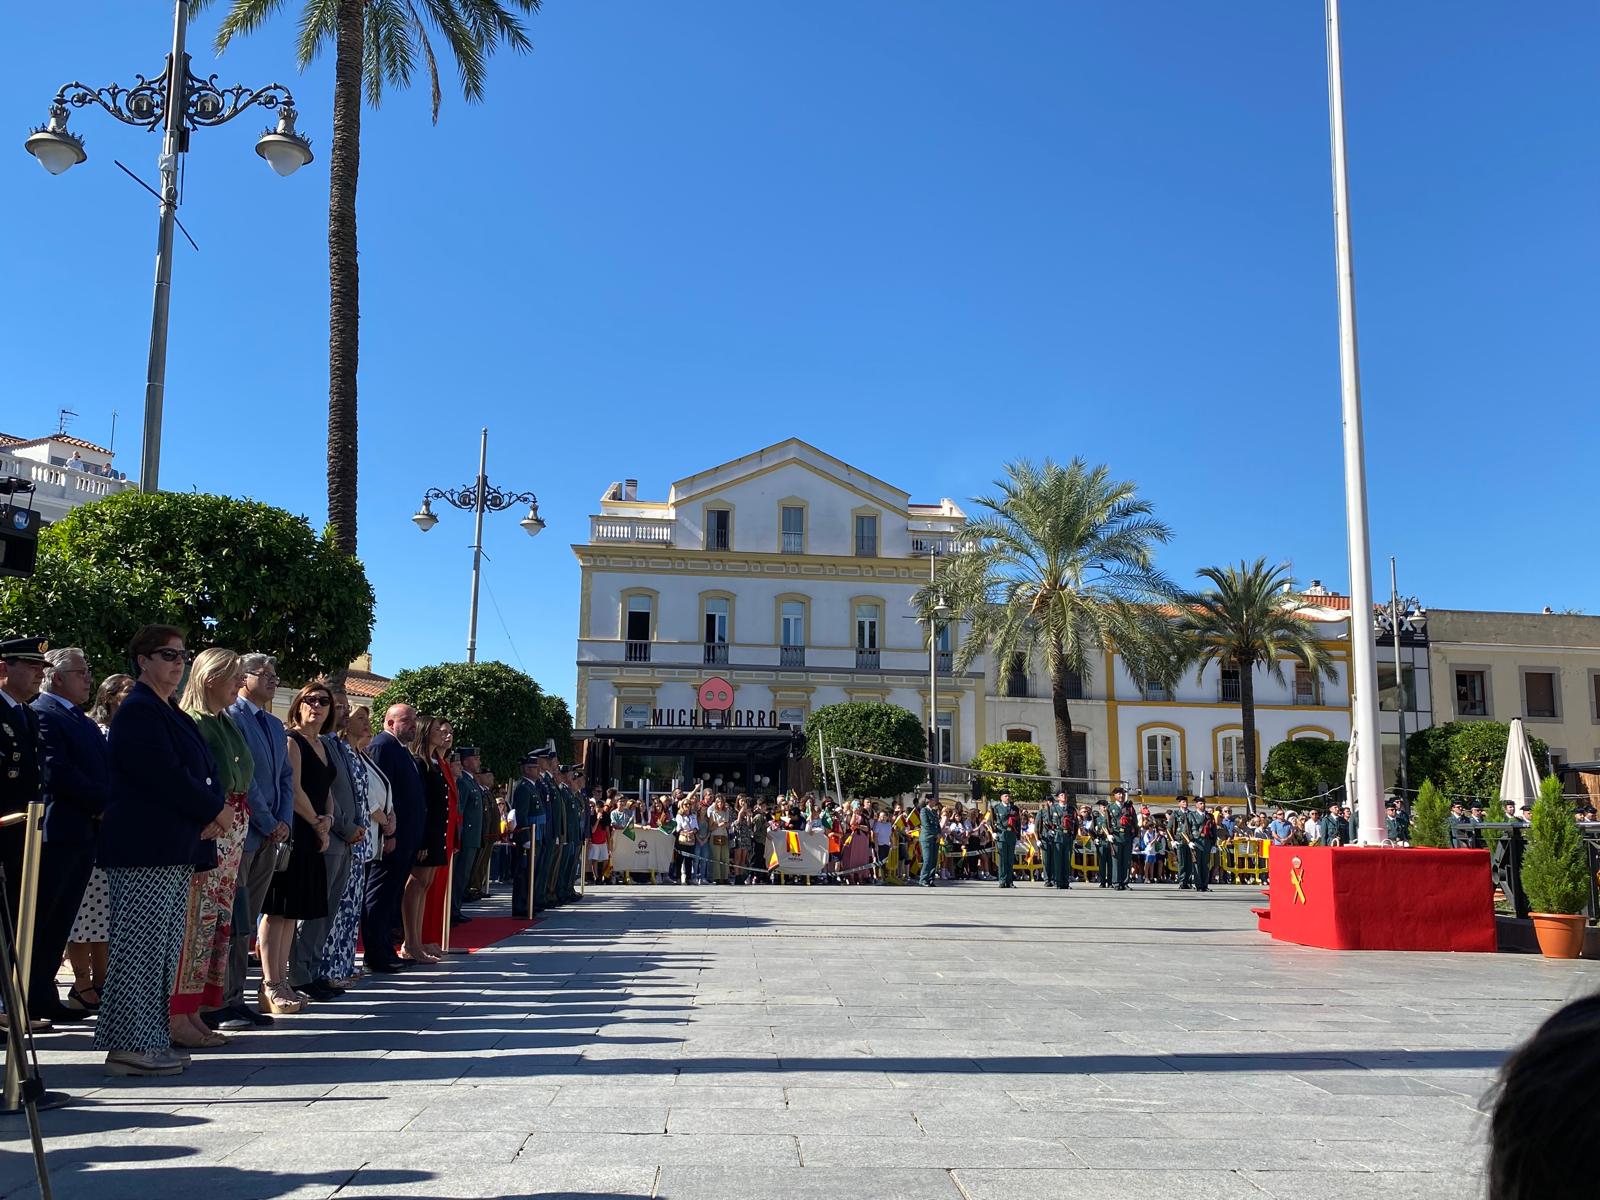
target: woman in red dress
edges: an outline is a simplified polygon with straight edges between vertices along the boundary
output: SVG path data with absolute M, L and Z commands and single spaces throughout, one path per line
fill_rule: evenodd
M 443 861 L 438 863 L 427 889 L 422 926 L 422 940 L 425 949 L 433 956 L 442 955 L 449 927 L 452 865 L 459 848 L 459 833 L 462 821 L 455 765 L 453 761 L 453 727 L 445 720 L 433 751 L 434 765 L 443 776 L 448 806 Z

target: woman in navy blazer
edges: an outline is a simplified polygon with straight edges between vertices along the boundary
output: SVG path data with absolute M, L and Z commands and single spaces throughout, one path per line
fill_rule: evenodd
M 128 646 L 139 680 L 113 718 L 108 735 L 112 788 L 102 822 L 97 861 L 107 872 L 111 899 L 109 964 L 95 1036 L 96 1047 L 107 1050 L 106 1074 L 132 1076 L 171 1075 L 180 1072 L 189 1060 L 171 1046 L 167 1011 L 178 973 L 192 871 L 214 864 L 215 842 L 235 816 L 226 802 L 218 769 L 198 727 L 172 700 L 188 661 L 182 631 L 168 625 L 143 627 Z

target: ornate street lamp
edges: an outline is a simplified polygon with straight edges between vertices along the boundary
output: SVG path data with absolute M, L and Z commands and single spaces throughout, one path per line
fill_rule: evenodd
M 483 519 L 485 512 L 498 512 L 524 504 L 528 505 L 528 513 L 518 524 L 530 537 L 535 536 L 546 527 L 539 513 L 537 497 L 531 492 L 512 493 L 502 491 L 489 483 L 486 473 L 487 427 L 482 427 L 480 441 L 480 467 L 476 482 L 453 490 L 432 488 L 425 492 L 420 508 L 411 519 L 424 534 L 439 522 L 430 505 L 433 500 L 442 500 L 454 507 L 475 512 L 475 529 L 467 653 L 467 662 L 475 662 L 479 590 L 481 571 Z
M 189 0 L 175 0 L 172 48 L 162 72 L 153 77 L 139 76 L 131 89 L 114 84 L 95 89 L 77 81 L 62 86 L 50 106 L 48 123 L 32 131 L 24 146 L 51 175 L 59 175 L 87 159 L 83 139 L 68 129 L 69 109 L 97 105 L 123 123 L 149 129 L 162 128 L 164 135 L 158 164 L 160 220 L 139 478 L 140 491 L 157 491 L 165 378 L 173 232 L 180 198 L 177 181 L 180 155 L 187 152 L 193 129 L 224 124 L 253 106 L 279 111 L 277 126 L 263 131 L 255 149 L 280 177 L 288 175 L 314 160 L 309 141 L 295 130 L 296 112 L 291 91 L 277 82 L 254 90 L 243 86 L 219 87 L 215 75 L 204 78 L 193 75 L 185 48 Z

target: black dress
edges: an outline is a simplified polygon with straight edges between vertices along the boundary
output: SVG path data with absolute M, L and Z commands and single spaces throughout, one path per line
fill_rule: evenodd
M 426 814 L 423 843 L 420 849 L 426 857 L 419 857 L 417 866 L 442 867 L 448 859 L 446 847 L 449 819 L 448 785 L 437 763 L 414 757 L 423 785 L 426 802 Z
M 326 869 L 316 828 L 296 812 L 292 824 L 292 851 L 288 867 L 273 874 L 262 908 L 263 914 L 303 920 L 329 917 Z M 298 745 L 300 761 L 300 786 L 319 816 L 328 812 L 328 793 L 336 769 L 321 758 L 309 742 L 299 734 L 291 731 L 289 735 Z

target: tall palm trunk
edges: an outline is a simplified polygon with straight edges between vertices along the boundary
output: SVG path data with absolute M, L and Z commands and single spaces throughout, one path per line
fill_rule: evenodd
M 1065 663 L 1058 657 L 1057 664 L 1052 672 L 1051 681 L 1053 714 L 1055 720 L 1059 775 L 1064 778 L 1071 773 L 1071 737 L 1073 730 L 1069 699 L 1069 671 Z
M 1253 664 L 1240 661 L 1238 665 L 1240 686 L 1241 728 L 1242 752 L 1244 759 L 1244 778 L 1249 796 L 1253 798 L 1258 791 L 1256 729 L 1256 720 L 1253 683 Z M 1250 808 L 1254 807 L 1252 798 Z
M 357 384 L 359 345 L 359 292 L 357 250 L 356 198 L 359 171 L 365 0 L 338 0 L 332 142 L 330 158 L 329 244 L 330 282 L 328 443 L 328 519 L 337 546 L 354 555 L 357 544 L 357 486 L 358 456 Z

